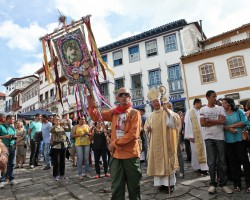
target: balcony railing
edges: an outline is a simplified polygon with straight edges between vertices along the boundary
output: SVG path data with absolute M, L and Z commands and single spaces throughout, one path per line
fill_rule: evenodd
M 11 108 L 13 111 L 16 111 L 20 109 L 21 108 L 22 108 L 19 104 L 19 102 L 18 101 L 14 101 Z
M 132 100 L 143 99 L 144 98 L 143 95 L 143 88 L 142 87 L 140 88 L 131 89 L 131 92 Z

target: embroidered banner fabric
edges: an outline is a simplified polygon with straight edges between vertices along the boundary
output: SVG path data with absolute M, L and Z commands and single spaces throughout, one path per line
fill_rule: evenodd
M 84 32 L 82 32 L 80 28 L 77 29 L 69 33 L 63 35 L 53 40 L 56 51 L 63 70 L 66 77 L 70 82 L 71 84 L 78 83 L 86 83 L 90 81 L 89 78 L 90 80 L 91 75 L 89 74 L 92 70 L 88 69 L 90 68 L 94 68 L 86 42 Z

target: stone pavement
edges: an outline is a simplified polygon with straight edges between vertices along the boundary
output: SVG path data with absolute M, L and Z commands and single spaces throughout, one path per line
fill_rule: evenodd
M 73 199 L 96 200 L 102 200 L 111 199 L 111 183 L 110 178 L 103 177 L 99 179 L 89 178 L 84 178 L 83 180 L 79 180 L 77 174 L 77 168 L 72 166 L 72 161 L 66 161 L 66 175 L 68 179 L 57 181 L 52 180 L 52 169 L 48 170 L 42 170 L 43 166 L 36 167 L 35 169 L 28 169 L 27 163 L 24 169 L 15 169 L 15 178 L 20 183 L 14 186 L 6 185 L 4 189 L 0 189 L 0 199 L 8 200 L 17 199 L 15 200 L 28 199 L 47 199 L 69 200 Z M 146 175 L 146 166 L 142 164 L 143 177 L 141 182 L 142 200 L 174 199 L 185 200 L 212 199 L 220 199 L 224 200 L 229 199 L 235 199 L 239 200 L 244 199 L 250 199 L 250 194 L 245 193 L 245 185 L 242 180 L 243 186 L 243 190 L 230 195 L 221 191 L 221 188 L 217 188 L 217 192 L 213 195 L 209 195 L 207 191 L 209 180 L 209 176 L 202 177 L 190 167 L 190 163 L 185 162 L 185 174 L 184 178 L 177 178 L 177 183 L 174 191 L 170 196 L 164 192 L 160 192 L 157 187 L 153 187 L 153 178 Z M 95 176 L 94 166 L 90 168 L 92 177 Z M 229 185 L 232 189 L 232 183 L 228 182 Z

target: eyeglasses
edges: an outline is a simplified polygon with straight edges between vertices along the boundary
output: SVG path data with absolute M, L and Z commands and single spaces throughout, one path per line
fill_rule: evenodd
M 118 97 L 124 97 L 122 96 L 129 97 L 130 97 L 130 94 L 128 93 L 120 93 L 119 92 Z

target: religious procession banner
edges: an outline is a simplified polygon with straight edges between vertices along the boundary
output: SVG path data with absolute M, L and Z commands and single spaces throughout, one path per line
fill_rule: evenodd
M 90 79 L 89 73 L 89 69 L 90 67 L 93 71 L 94 66 L 93 62 L 91 59 L 89 51 L 86 43 L 84 31 L 83 33 L 80 28 L 77 29 L 67 34 L 65 34 L 53 40 L 54 45 L 60 62 L 65 75 L 67 79 L 69 79 L 70 83 L 84 83 L 89 82 L 89 77 Z

